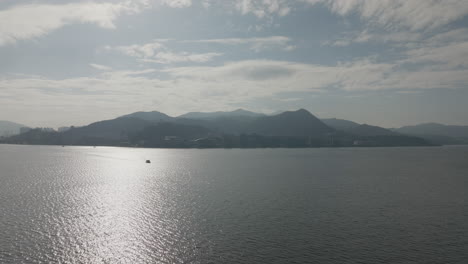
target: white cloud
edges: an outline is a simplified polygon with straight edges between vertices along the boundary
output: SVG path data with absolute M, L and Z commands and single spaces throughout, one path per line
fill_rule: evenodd
M 340 1 L 324 0 L 322 1 L 313 1 L 313 4 L 322 3 L 330 7 L 332 11 L 340 15 L 347 15 L 354 12 L 360 15 L 367 22 L 362 32 L 345 33 L 342 37 L 324 42 L 325 45 L 340 46 L 370 42 L 387 44 L 399 52 L 400 56 L 392 63 L 399 67 L 404 67 L 410 65 L 412 69 L 419 69 L 405 74 L 401 73 L 399 76 L 406 80 L 417 79 L 422 76 L 427 76 L 426 80 L 415 81 L 415 85 L 421 87 L 447 87 L 446 83 L 451 83 L 456 86 L 460 86 L 459 82 L 446 80 L 440 73 L 444 72 L 449 76 L 460 74 L 460 71 L 467 70 L 468 66 L 468 28 L 454 28 L 448 24 L 468 15 L 468 4 L 464 1 L 455 0 L 449 1 L 425 1 L 417 0 L 401 1 L 397 0 L 391 1 L 374 1 L 360 0 Z M 434 75 L 445 80 L 441 81 L 433 79 Z M 434 85 L 428 83 L 429 80 L 434 80 Z
M 82 3 L 75 3 L 60 5 L 34 4 L 14 6 L 12 8 L 0 11 L 0 46 L 22 40 L 40 37 L 68 24 L 77 23 L 91 23 L 107 29 L 111 29 L 115 28 L 114 21 L 118 16 L 124 12 L 130 12 L 134 10 L 127 5 L 123 4 L 101 3 L 86 2 Z
M 90 63 L 89 65 L 94 68 L 98 70 L 107 71 L 112 70 L 112 68 L 104 65 Z
M 140 45 L 137 44 L 124 46 L 120 46 L 114 47 L 108 46 L 104 47 L 108 50 L 115 50 L 120 52 L 126 55 L 139 58 L 149 58 L 153 57 L 158 50 L 162 50 L 165 46 L 163 44 L 157 41 L 153 42 Z
M 139 13 L 143 10 L 157 6 L 165 6 L 173 8 L 183 8 L 191 6 L 192 0 L 108 0 L 104 2 L 81 1 L 65 4 L 30 4 L 16 5 L 4 10 L 0 10 L 0 46 L 14 43 L 19 40 L 24 40 L 41 37 L 67 25 L 78 23 L 90 23 L 106 29 L 115 29 L 115 21 L 120 15 L 127 14 L 134 14 Z
M 400 45 L 408 45 L 412 43 L 421 41 L 424 37 L 424 35 L 420 33 L 416 32 L 403 31 L 399 32 L 371 33 L 366 30 L 360 32 L 346 32 L 345 36 L 332 40 L 324 41 L 323 44 L 333 46 L 339 47 L 343 47 L 348 46 L 352 44 L 357 44 L 370 42 L 374 42 L 387 44 Z
M 455 88 L 468 81 L 468 75 L 466 70 L 454 69 L 434 69 L 422 68 L 417 70 L 409 71 L 401 68 L 404 62 L 388 63 L 379 63 L 368 59 L 345 63 L 340 63 L 335 66 L 327 66 L 280 61 L 260 60 L 244 61 L 227 63 L 221 66 L 213 67 L 180 67 L 164 70 L 176 79 L 184 79 L 195 83 L 200 82 L 209 83 L 213 85 L 218 84 L 229 83 L 229 85 L 252 95 L 254 90 L 256 96 L 292 91 L 323 91 L 333 87 L 348 91 L 380 90 L 387 89 L 420 89 L 443 88 Z
M 296 46 L 291 45 L 291 39 L 287 37 L 283 36 L 272 36 L 268 37 L 244 38 L 234 38 L 212 39 L 206 39 L 200 40 L 186 41 L 184 42 L 203 43 L 209 43 L 231 45 L 249 45 L 251 49 L 257 52 L 268 49 L 275 48 L 281 48 L 287 51 L 293 50 Z
M 437 34 L 425 40 L 425 42 L 431 45 L 437 44 L 438 45 L 445 45 L 449 43 L 456 42 L 464 41 L 468 41 L 468 28 L 459 28 Z
M 190 0 L 162 0 L 162 2 L 163 4 L 173 8 L 183 8 L 188 7 L 192 5 L 192 1 Z
M 284 16 L 290 13 L 293 8 L 294 1 L 288 0 L 232 0 L 228 1 L 224 0 L 202 0 L 202 5 L 206 8 L 217 6 L 229 10 L 234 10 L 239 13 L 243 15 L 253 15 L 261 19 L 270 19 L 274 16 Z
M 260 1 L 256 0 L 236 0 L 235 3 L 235 8 L 244 15 L 247 14 L 253 14 L 258 17 L 262 18 L 266 16 L 274 15 L 285 16 L 290 12 L 291 8 L 291 1 L 285 0 L 264 0 Z
M 468 6 L 465 0 L 356 0 L 298 0 L 294 1 L 290 0 L 237 0 L 233 1 L 211 0 L 204 0 L 205 6 L 211 6 L 215 3 L 219 4 L 221 1 L 221 6 L 235 10 L 243 15 L 252 14 L 259 18 L 270 18 L 273 16 L 285 16 L 298 7 L 295 3 L 301 3 L 309 5 L 315 5 L 320 4 L 329 8 L 332 12 L 341 16 L 346 16 L 356 13 L 365 21 L 370 25 L 378 25 L 388 29 L 405 28 L 413 31 L 439 28 L 465 16 L 468 15 Z
M 468 71 L 456 68 L 450 69 L 435 69 L 423 68 L 411 71 L 401 69 L 400 63 L 379 63 L 369 59 L 365 59 L 331 66 L 316 65 L 284 61 L 264 60 L 253 60 L 232 62 L 217 66 L 172 67 L 161 70 L 149 69 L 138 71 L 106 71 L 95 77 L 85 77 L 56 80 L 32 76 L 16 76 L 0 79 L 0 87 L 2 94 L 0 105 L 9 111 L 23 111 L 25 116 L 31 113 L 39 115 L 53 114 L 59 111 L 63 113 L 83 113 L 83 120 L 99 120 L 138 110 L 158 110 L 174 114 L 197 109 L 203 104 L 205 111 L 229 108 L 233 105 L 240 105 L 259 98 L 282 99 L 285 92 L 309 92 L 322 93 L 331 88 L 350 92 L 391 89 L 398 91 L 417 91 L 421 89 L 464 87 L 468 81 Z M 23 98 L 35 98 L 26 103 Z M 160 78 L 167 75 L 167 79 Z
M 406 52 L 409 58 L 404 61 L 410 63 L 423 63 L 427 68 L 440 69 L 446 70 L 447 69 L 454 69 L 462 67 L 462 68 L 467 69 L 468 67 L 468 40 L 463 42 L 456 42 L 447 44 L 443 46 L 430 46 L 430 45 L 419 48 L 411 49 Z
M 330 8 L 331 11 L 342 16 L 358 13 L 363 20 L 367 21 L 370 25 L 375 24 L 390 29 L 407 29 L 412 31 L 425 30 L 439 28 L 465 16 L 468 15 L 468 5 L 466 0 L 388 0 L 348 0 L 344 1 L 340 0 L 298 0 L 314 5 L 320 3 Z
M 211 52 L 207 53 L 174 52 L 161 43 L 167 40 L 156 40 L 153 42 L 140 45 L 138 44 L 123 46 L 112 47 L 108 46 L 104 48 L 111 51 L 114 50 L 122 53 L 129 56 L 135 57 L 139 59 L 144 62 L 153 62 L 157 63 L 166 64 L 184 62 L 197 62 L 201 63 L 210 61 L 217 57 L 222 55 L 222 53 Z
M 468 5 L 465 0 L 355 0 L 298 0 L 294 1 L 288 0 L 237 0 L 228 5 L 224 4 L 223 7 L 233 9 L 243 15 L 252 14 L 259 18 L 266 18 L 271 21 L 274 16 L 283 16 L 288 15 L 291 11 L 302 7 L 295 4 L 300 3 L 310 6 L 321 5 L 326 7 L 335 14 L 342 16 L 349 16 L 354 14 L 358 14 L 362 21 L 366 23 L 368 27 L 384 29 L 388 32 L 405 30 L 413 32 L 424 30 L 433 30 L 441 28 L 468 15 Z M 336 45 L 341 45 L 346 42 L 340 40 Z M 219 2 L 219 0 L 211 0 L 209 6 L 214 2 Z M 392 36 L 397 38 L 400 36 Z
M 196 62 L 201 63 L 208 62 L 214 59 L 214 58 L 222 55 L 222 53 L 217 53 L 213 52 L 207 53 L 197 53 L 181 52 L 177 53 L 171 52 L 158 52 L 150 59 L 142 59 L 142 61 L 149 62 L 153 62 L 157 63 L 166 64 L 184 62 Z

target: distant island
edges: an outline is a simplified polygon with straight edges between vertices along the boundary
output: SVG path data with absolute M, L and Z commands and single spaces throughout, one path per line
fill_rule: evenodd
M 82 127 L 63 127 L 58 130 L 43 128 L 23 129 L 22 133 L 0 137 L 0 143 L 9 144 L 70 145 L 105 146 L 116 146 L 162 148 L 299 148 L 322 147 L 379 147 L 402 146 L 431 146 L 444 144 L 443 139 L 463 144 L 468 142 L 464 140 L 462 132 L 457 139 L 419 133 L 416 128 L 387 129 L 340 119 L 319 119 L 305 109 L 294 111 L 288 111 L 273 115 L 267 115 L 239 109 L 231 112 L 212 112 L 208 113 L 196 112 L 189 113 L 176 117 L 172 117 L 160 112 L 138 112 L 118 117 L 114 119 L 96 122 Z

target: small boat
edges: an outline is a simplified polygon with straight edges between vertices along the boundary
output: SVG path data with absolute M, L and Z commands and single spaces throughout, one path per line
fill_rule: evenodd
M 146 160 L 146 163 L 151 163 L 151 161 L 150 160 Z

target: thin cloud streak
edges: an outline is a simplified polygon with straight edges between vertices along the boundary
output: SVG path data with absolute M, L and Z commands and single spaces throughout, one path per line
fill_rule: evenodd
M 198 53 L 193 53 L 184 51 L 180 52 L 175 52 L 168 48 L 163 42 L 167 42 L 165 41 L 156 40 L 150 43 L 140 44 L 136 44 L 124 46 L 118 46 L 114 47 L 108 46 L 104 47 L 105 50 L 110 51 L 116 51 L 131 57 L 134 57 L 138 59 L 142 62 L 149 62 L 153 63 L 166 64 L 186 62 L 203 63 L 208 62 L 224 54 L 218 52 Z
M 249 45 L 251 49 L 257 52 L 268 49 L 276 48 L 280 48 L 287 51 L 295 50 L 295 46 L 291 44 L 292 40 L 290 38 L 283 36 L 271 36 L 269 37 L 242 38 L 231 38 L 211 39 L 191 40 L 183 41 L 181 42 L 194 43 L 221 44 L 224 45 Z

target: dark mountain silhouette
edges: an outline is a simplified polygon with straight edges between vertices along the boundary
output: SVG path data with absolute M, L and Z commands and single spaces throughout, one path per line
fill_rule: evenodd
M 272 116 L 280 114 L 287 111 L 288 110 L 278 110 L 276 111 L 275 111 L 271 113 L 270 113 L 266 115 Z
M 403 134 L 416 136 L 424 138 L 438 144 L 468 144 L 468 126 L 445 125 L 436 123 L 425 123 L 421 124 L 412 126 L 406 126 L 393 130 L 399 133 Z
M 51 131 L 46 131 L 37 127 L 36 129 L 32 129 L 27 131 L 27 132 L 12 136 L 4 139 L 3 143 L 17 144 L 48 145 L 62 145 L 62 136 L 59 132 Z
M 322 136 L 335 130 L 329 127 L 305 109 L 301 109 L 296 111 L 289 111 L 273 116 L 268 116 L 260 117 L 252 121 L 252 123 L 246 128 L 249 133 L 254 133 L 262 135 L 275 136 L 299 136 L 303 137 L 314 136 Z
M 32 144 L 72 145 L 103 145 L 126 146 L 155 147 L 245 147 L 253 148 L 260 147 L 308 147 L 385 146 L 419 146 L 430 145 L 424 140 L 416 137 L 406 136 L 378 127 L 367 125 L 360 125 L 347 120 L 332 121 L 341 123 L 340 130 L 328 126 L 305 109 L 294 111 L 288 111 L 277 115 L 269 116 L 236 115 L 231 113 L 243 113 L 247 111 L 221 112 L 231 114 L 210 118 L 195 119 L 179 117 L 175 118 L 156 111 L 150 112 L 137 112 L 114 119 L 96 122 L 84 127 L 71 127 L 69 130 L 58 132 L 47 129 L 35 129 L 23 134 L 1 139 L 1 143 Z
M 153 122 L 137 118 L 123 117 L 102 121 L 93 123 L 87 126 L 76 128 L 72 128 L 62 133 L 61 133 L 63 140 L 63 144 L 84 144 L 89 141 L 97 142 L 100 140 L 104 141 L 108 144 L 115 142 L 127 141 L 129 134 L 139 131 L 153 124 Z
M 356 135 L 365 136 L 395 136 L 399 135 L 399 134 L 387 129 L 381 127 L 368 125 L 366 124 L 362 124 L 345 130 L 345 132 L 351 133 Z
M 445 125 L 436 123 L 427 123 L 411 126 L 404 126 L 400 128 L 396 129 L 397 132 L 411 134 L 439 135 L 457 138 L 468 138 L 468 126 Z
M 163 138 L 168 136 L 173 137 L 179 137 L 189 139 L 194 139 L 202 137 L 212 133 L 211 130 L 201 126 L 189 125 L 162 122 L 157 124 L 146 127 L 134 135 L 140 135 L 145 138 Z
M 258 117 L 244 116 L 233 116 L 231 117 L 219 117 L 214 119 L 204 120 L 196 120 L 199 121 L 203 121 L 200 124 L 213 130 L 219 133 L 232 134 L 236 134 L 236 135 L 248 132 L 251 125 Z
M 337 130 L 340 130 L 345 131 L 352 128 L 359 126 L 361 124 L 356 123 L 352 121 L 341 119 L 331 118 L 327 118 L 329 119 L 321 119 L 322 122 L 331 127 Z
M 164 122 L 173 120 L 173 117 L 171 117 L 163 113 L 156 111 L 147 112 L 143 112 L 139 111 L 141 112 L 137 112 L 119 117 L 120 118 L 136 118 L 148 121 L 155 122 Z
M 0 119 L 0 136 L 8 136 L 15 135 L 20 133 L 20 128 L 25 127 L 27 126 L 13 122 L 7 121 L 1 121 Z
M 359 124 L 355 122 L 347 120 L 341 119 L 332 118 L 328 119 L 322 119 L 323 122 L 329 126 L 337 130 L 343 131 L 348 133 L 360 136 L 395 136 L 399 135 L 399 134 L 387 129 L 381 127 L 364 124 Z
M 227 112 L 222 111 L 212 112 L 190 112 L 179 116 L 179 118 L 198 119 L 214 119 L 224 117 L 257 117 L 264 116 L 264 114 L 257 113 L 249 111 L 242 109 L 238 109 L 233 111 Z
M 164 122 L 149 126 L 138 132 L 129 135 L 129 140 L 135 145 L 139 145 L 149 147 L 190 147 L 195 144 L 190 141 L 209 136 L 213 134 L 211 130 L 201 126 L 170 123 Z

